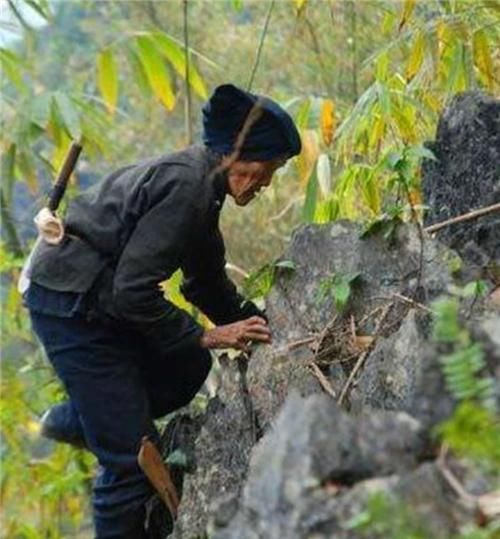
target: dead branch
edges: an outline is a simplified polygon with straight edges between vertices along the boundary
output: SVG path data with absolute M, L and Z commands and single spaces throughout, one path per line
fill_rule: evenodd
M 394 293 L 393 292 L 392 297 L 409 304 L 415 307 L 425 311 L 429 313 L 434 314 L 434 311 L 428 307 L 421 303 L 420 303 L 413 299 L 405 296 L 398 293 Z
M 449 219 L 429 226 L 424 228 L 424 231 L 430 234 L 442 229 L 450 225 L 474 219 L 487 214 L 496 212 L 500 211 L 500 203 L 497 203 L 490 206 L 484 207 Z
M 349 376 L 343 388 L 337 401 L 339 405 L 342 405 L 347 393 L 357 374 L 363 365 L 366 359 L 370 353 L 379 335 L 382 325 L 386 318 L 389 311 L 393 304 L 392 303 L 385 306 L 379 319 L 376 325 L 373 337 L 373 341 L 371 343 L 364 352 L 360 355 Z
M 335 392 L 329 381 L 314 361 L 309 361 L 308 366 L 312 373 L 316 378 L 321 386 L 327 394 L 329 394 L 332 398 L 336 398 Z

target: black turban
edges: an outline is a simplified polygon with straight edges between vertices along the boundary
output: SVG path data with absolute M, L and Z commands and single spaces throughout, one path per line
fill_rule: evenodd
M 296 127 L 291 117 L 280 105 L 268 98 L 244 91 L 231 84 L 225 84 L 217 87 L 208 101 L 203 108 L 203 138 L 205 145 L 217 153 L 224 155 L 230 154 L 234 151 L 238 135 L 241 131 L 249 114 L 256 103 L 260 114 L 257 120 L 250 124 L 250 128 L 243 140 L 239 152 L 238 158 L 247 161 L 265 161 L 280 157 L 288 158 L 300 153 L 301 147 L 300 137 Z

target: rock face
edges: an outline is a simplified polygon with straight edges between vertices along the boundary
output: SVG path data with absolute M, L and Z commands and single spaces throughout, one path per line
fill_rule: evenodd
M 351 222 L 337 222 L 330 225 L 304 227 L 298 231 L 283 258 L 293 261 L 296 269 L 293 275 L 286 274 L 280 275 L 265 304 L 273 334 L 273 346 L 261 347 L 253 354 L 249 369 L 249 389 L 260 424 L 264 428 L 269 425 L 291 388 L 296 388 L 303 396 L 319 391 L 319 383 L 307 368 L 307 364 L 314 355 L 308 347 L 290 348 L 290 344 L 322 331 L 335 317 L 339 325 L 349 323 L 337 312 L 332 297 L 320 303 L 316 298 L 321 282 L 333 275 L 359 275 L 353 286 L 349 312 L 356 324 L 356 331 L 361 335 L 372 335 L 383 310 L 389 308 L 382 332 L 392 332 L 409 307 L 404 301 L 394 301 L 393 294 L 411 295 L 417 283 L 419 242 L 417 232 L 411 227 L 402 227 L 391 245 L 379 234 L 362 239 L 360 227 Z M 447 265 L 452 256 L 446 249 L 429 240 L 424 247 L 424 266 L 422 270 L 422 282 L 425 294 L 429 300 L 441 293 L 453 281 Z M 338 386 L 335 377 L 331 384 Z
M 243 357 L 236 361 L 222 360 L 223 375 L 219 394 L 209 402 L 201 428 L 194 445 L 194 470 L 184 476 L 182 502 L 173 536 L 180 538 L 193 538 L 203 535 L 208 522 L 208 516 L 213 509 L 213 505 L 217 500 L 226 502 L 238 498 L 247 469 L 251 449 L 257 440 L 257 436 L 253 412 L 246 391 L 245 381 L 247 364 Z
M 456 96 L 441 116 L 437 130 L 436 140 L 428 144 L 438 161 L 424 161 L 422 177 L 424 202 L 430 209 L 426 215 L 426 224 L 430 224 L 463 214 L 475 209 L 500 202 L 500 101 L 479 92 L 470 92 Z M 459 252 L 461 256 L 477 270 L 494 262 L 498 265 L 500 261 L 500 244 L 498 231 L 500 226 L 500 214 L 496 213 L 478 220 L 454 225 L 437 232 L 437 238 Z
M 265 304 L 274 338 L 272 345 L 255 347 L 250 358 L 221 359 L 221 385 L 202 416 L 170 427 L 165 433 L 165 446 L 181 449 L 189 458 L 183 480 L 180 512 L 171 537 L 178 539 L 214 538 L 219 539 L 373 539 L 409 536 L 400 523 L 408 507 L 420 537 L 450 537 L 474 517 L 471 510 L 463 507 L 441 471 L 433 428 L 451 415 L 457 403 L 447 390 L 440 361 L 441 349 L 432 341 L 432 300 L 443 294 L 455 283 L 457 255 L 437 239 L 426 236 L 423 247 L 423 266 L 419 268 L 420 240 L 414 225 L 401 225 L 390 242 L 379 232 L 366 237 L 355 223 L 338 222 L 319 226 L 305 226 L 298 230 L 282 258 L 293 262 L 295 271 L 280 271 Z M 474 183 L 479 176 L 467 173 L 467 161 L 457 154 L 464 144 L 470 154 L 472 167 L 479 166 L 485 184 L 476 184 L 482 205 L 496 188 L 488 160 L 498 159 L 498 130 L 493 134 L 498 104 L 490 99 L 473 95 L 458 97 L 442 117 L 434 150 L 440 163 L 426 165 L 427 204 L 433 204 L 432 221 L 469 210 L 468 203 L 453 205 L 457 191 L 469 176 Z M 500 407 L 500 309 L 496 303 L 462 299 L 470 334 L 483 348 L 486 366 L 483 374 L 496 379 L 496 401 Z M 456 229 L 443 232 L 442 239 L 452 245 L 464 246 L 463 274 L 474 273 L 485 260 L 469 256 L 469 248 L 487 255 L 489 264 L 498 254 L 500 226 L 494 218 L 476 223 L 476 232 Z M 477 497 L 492 489 L 489 479 L 449 458 L 467 491 Z M 334 288 L 324 284 L 349 275 L 353 279 L 349 301 L 343 310 L 336 308 Z M 365 527 L 362 519 L 370 520 L 374 513 L 381 518 L 376 533 Z M 375 493 L 384 493 L 387 508 L 369 508 L 378 501 Z M 440 186 L 431 187 L 433 168 L 439 166 Z M 350 374 L 359 367 L 351 385 L 345 386 Z
M 424 517 L 429 524 L 428 529 L 440 534 L 443 529 L 449 529 L 459 516 L 447 504 L 444 498 L 446 487 L 434 466 L 429 464 L 417 465 L 423 447 L 420 424 L 405 413 L 377 412 L 353 419 L 336 407 L 327 396 L 311 396 L 304 399 L 292 393 L 280 414 L 275 426 L 254 450 L 239 512 L 229 525 L 221 530 L 213 529 L 215 539 L 235 539 L 280 538 L 298 539 L 306 537 L 325 538 L 346 538 L 362 537 L 347 525 L 361 510 L 365 501 L 376 491 L 386 491 L 413 504 L 420 517 Z

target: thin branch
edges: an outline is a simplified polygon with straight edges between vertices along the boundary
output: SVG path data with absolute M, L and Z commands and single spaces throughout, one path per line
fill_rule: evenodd
M 312 360 L 308 365 L 312 373 L 316 378 L 321 386 L 327 394 L 329 394 L 332 398 L 336 398 L 336 394 L 328 379 L 325 376 L 317 365 Z
M 393 304 L 388 304 L 384 308 L 375 328 L 372 344 L 366 349 L 364 353 L 360 355 L 349 376 L 341 392 L 337 402 L 340 406 L 342 404 L 346 396 L 348 391 L 354 380 L 359 370 L 360 370 L 369 354 L 370 354 L 373 347 L 376 342 L 383 323 L 385 320 L 390 309 Z
M 259 64 L 262 50 L 265 38 L 266 37 L 271 15 L 275 2 L 275 0 L 271 0 L 261 35 L 254 64 L 252 70 L 247 86 L 247 91 L 251 90 L 256 72 Z
M 484 207 L 449 219 L 429 226 L 424 228 L 423 230 L 428 233 L 433 233 L 446 227 L 450 225 L 474 219 L 487 214 L 496 212 L 500 212 L 500 203 L 497 203 L 490 206 Z

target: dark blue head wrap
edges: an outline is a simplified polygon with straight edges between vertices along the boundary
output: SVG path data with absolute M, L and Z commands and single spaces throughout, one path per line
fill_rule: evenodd
M 230 154 L 235 150 L 238 136 L 242 130 L 249 115 L 256 108 L 260 113 L 254 122 L 249 121 L 250 127 L 246 135 L 241 141 L 238 158 L 247 161 L 265 161 L 280 157 L 288 158 L 300 153 L 301 145 L 300 136 L 290 115 L 275 102 L 270 99 L 244 91 L 231 84 L 226 84 L 217 87 L 208 101 L 203 108 L 203 138 L 205 145 L 217 153 L 224 155 Z

